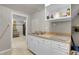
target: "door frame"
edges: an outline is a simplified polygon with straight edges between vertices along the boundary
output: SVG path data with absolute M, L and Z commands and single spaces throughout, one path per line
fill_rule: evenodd
M 28 20 L 28 17 L 26 13 L 26 15 L 24 14 L 12 11 L 11 14 L 11 49 L 12 47 L 13 34 L 13 18 L 14 20 L 13 15 L 17 15 L 25 17 L 26 19 L 25 24 L 26 22 L 26 32 L 25 30 L 26 34 L 25 32 L 26 36 L 25 34 L 26 38 L 25 38 L 27 42 L 27 33 L 28 33 L 27 31 L 28 27 L 27 26 L 28 22 L 27 24 Z

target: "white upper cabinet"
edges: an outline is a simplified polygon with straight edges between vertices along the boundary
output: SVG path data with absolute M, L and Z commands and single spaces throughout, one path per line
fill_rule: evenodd
M 45 12 L 46 12 L 46 16 L 45 20 L 48 21 L 53 22 L 66 21 L 71 21 L 71 5 L 69 4 L 52 4 L 48 6 L 47 5 Z

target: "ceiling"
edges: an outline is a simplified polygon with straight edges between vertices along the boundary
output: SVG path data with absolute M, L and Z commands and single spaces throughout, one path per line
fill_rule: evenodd
M 22 12 L 28 14 L 32 14 L 43 9 L 44 9 L 45 5 L 44 7 L 44 4 L 1 4 L 1 5 L 9 8 L 14 10 Z

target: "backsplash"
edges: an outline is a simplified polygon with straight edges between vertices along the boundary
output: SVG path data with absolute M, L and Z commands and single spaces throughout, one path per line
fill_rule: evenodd
M 50 27 L 49 30 L 50 28 L 50 32 L 54 32 L 63 33 L 71 33 L 71 22 L 58 22 L 54 23 L 50 23 Z

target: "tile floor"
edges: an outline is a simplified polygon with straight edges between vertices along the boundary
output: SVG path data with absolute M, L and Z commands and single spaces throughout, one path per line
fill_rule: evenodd
M 27 43 L 24 36 L 20 36 L 22 37 L 17 37 L 12 40 L 12 49 L 9 51 L 5 53 L 2 54 L 4 55 L 32 55 L 31 51 L 30 53 L 29 50 L 27 48 Z

